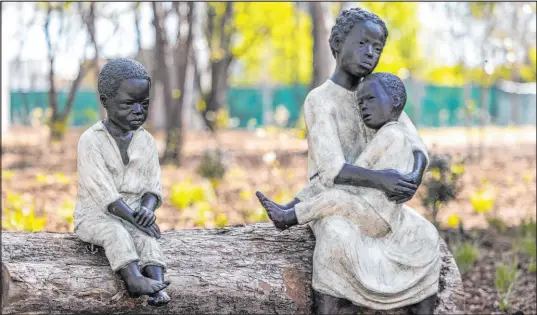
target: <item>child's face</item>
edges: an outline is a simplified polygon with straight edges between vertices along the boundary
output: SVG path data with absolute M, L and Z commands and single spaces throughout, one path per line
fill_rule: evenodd
M 118 89 L 115 97 L 106 99 L 105 104 L 109 120 L 110 120 L 124 131 L 128 131 L 135 130 L 142 126 L 146 121 L 148 114 L 150 90 L 150 84 L 148 80 L 142 79 L 130 79 L 122 81 Z
M 359 84 L 357 91 L 357 99 L 361 110 L 362 118 L 367 127 L 374 129 L 379 129 L 388 122 L 395 120 L 395 108 L 397 105 L 381 83 L 376 79 L 366 79 Z

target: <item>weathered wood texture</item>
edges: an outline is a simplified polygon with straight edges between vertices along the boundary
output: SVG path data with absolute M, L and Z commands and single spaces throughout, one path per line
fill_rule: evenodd
M 93 255 L 86 245 L 70 233 L 22 233 L 2 232 L 2 314 L 60 314 L 85 312 L 108 314 L 217 314 L 311 314 L 311 266 L 314 241 L 311 231 L 305 227 L 298 227 L 280 233 L 270 224 L 253 225 L 209 230 L 183 230 L 163 233 L 161 241 L 164 254 L 169 265 L 166 277 L 173 282 L 167 289 L 173 301 L 163 308 L 153 308 L 146 305 L 145 298 L 131 299 L 125 293 L 122 282 L 111 270 L 102 249 Z M 455 263 L 446 246 L 442 243 L 443 266 L 437 314 L 463 313 L 464 301 L 461 279 Z M 393 310 L 389 314 L 402 314 L 405 310 Z

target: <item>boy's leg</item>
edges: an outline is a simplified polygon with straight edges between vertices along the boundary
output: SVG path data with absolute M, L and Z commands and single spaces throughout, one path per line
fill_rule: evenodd
M 166 267 L 166 264 L 163 257 L 160 245 L 157 239 L 146 234 L 137 228 L 133 225 L 127 222 L 124 222 L 126 229 L 129 233 L 132 238 L 135 249 L 140 257 L 139 264 L 141 268 L 149 265 L 158 266 L 162 267 L 165 271 Z
M 139 263 L 144 275 L 154 280 L 164 283 L 164 275 L 166 267 L 160 245 L 156 239 L 147 235 L 129 223 L 125 223 L 133 239 L 136 248 L 140 256 L 140 261 Z M 165 289 L 149 296 L 148 300 L 148 304 L 152 306 L 162 306 L 168 304 L 171 300 Z
M 123 279 L 126 285 L 128 293 L 134 297 L 141 295 L 153 294 L 165 288 L 170 283 L 162 283 L 142 276 L 139 269 L 138 262 L 140 259 L 137 253 L 134 241 L 124 224 L 118 219 L 111 217 L 88 221 L 81 223 L 77 228 L 75 232 L 81 240 L 103 247 L 110 264 L 113 271 L 119 273 Z
M 359 226 L 362 231 L 372 237 L 378 237 L 383 236 L 389 232 L 389 226 L 362 197 L 337 188 L 331 188 L 309 199 L 296 204 L 294 208 L 299 224 L 305 224 L 315 220 L 330 216 L 340 216 Z
M 117 272 L 132 262 L 138 262 L 140 259 L 137 253 L 133 240 L 124 225 L 117 219 L 110 217 L 110 218 L 87 221 L 81 223 L 77 228 L 75 232 L 80 239 L 86 242 L 103 247 L 107 258 L 113 271 Z

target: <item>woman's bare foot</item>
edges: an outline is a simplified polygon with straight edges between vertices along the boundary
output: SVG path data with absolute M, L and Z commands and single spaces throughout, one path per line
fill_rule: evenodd
M 298 224 L 294 208 L 288 209 L 284 209 L 280 206 L 270 200 L 265 196 L 261 192 L 257 191 L 256 194 L 260 202 L 267 212 L 268 216 L 277 228 L 282 231 L 290 227 Z

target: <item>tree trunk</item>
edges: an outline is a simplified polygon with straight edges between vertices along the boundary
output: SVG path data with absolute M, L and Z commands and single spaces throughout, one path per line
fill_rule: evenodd
M 330 35 L 330 27 L 333 23 L 329 3 L 317 2 L 310 2 L 310 7 L 312 19 L 313 57 L 313 69 L 312 82 L 309 89 L 313 89 L 319 86 L 327 80 L 330 76 L 335 67 L 335 61 L 332 55 L 330 47 L 328 43 Z
M 186 17 L 186 22 L 188 25 L 188 32 L 185 39 L 180 33 L 180 29 L 178 32 L 176 47 L 174 57 L 176 68 L 176 73 L 178 88 L 180 92 L 179 97 L 175 99 L 171 111 L 168 115 L 167 119 L 166 134 L 166 147 L 163 162 L 172 162 L 177 165 L 180 165 L 181 159 L 181 153 L 183 142 L 183 134 L 184 130 L 183 123 L 183 112 L 186 89 L 186 77 L 188 66 L 189 57 L 193 39 L 193 34 L 192 30 L 193 20 L 194 2 L 188 2 L 189 10 Z M 175 2 L 174 4 L 177 14 L 180 15 L 179 3 Z
M 168 119 L 172 119 L 171 114 L 174 103 L 172 99 L 171 77 L 169 72 L 167 60 L 168 48 L 168 42 L 166 32 L 164 25 L 164 14 L 161 2 L 152 2 L 153 14 L 153 23 L 155 31 L 155 50 L 154 59 L 155 64 L 154 71 L 156 78 L 163 86 L 163 92 L 164 107 L 166 115 L 166 126 L 169 125 Z
M 124 292 L 122 281 L 111 270 L 101 248 L 93 255 L 86 245 L 71 233 L 2 233 L 2 314 L 18 314 L 25 313 L 40 314 L 63 313 L 134 314 L 247 314 L 310 314 L 312 305 L 310 288 L 314 237 L 307 227 L 297 227 L 281 233 L 268 223 L 254 225 L 207 230 L 182 230 L 164 233 L 160 242 L 168 267 L 165 277 L 172 281 L 167 290 L 172 298 L 172 302 L 163 308 L 148 307 L 145 298 L 131 299 Z M 442 264 L 439 301 L 435 314 L 452 314 L 463 311 L 464 299 L 460 275 L 452 257 L 442 241 Z M 388 314 L 405 314 L 405 310 L 392 310 Z
M 206 34 L 206 38 L 209 45 L 210 54 L 222 50 L 223 56 L 210 61 L 211 69 L 211 89 L 204 98 L 207 107 L 201 113 L 205 124 L 208 129 L 213 132 L 216 130 L 216 114 L 226 103 L 226 96 L 228 85 L 228 69 L 233 59 L 233 55 L 231 51 L 231 39 L 233 34 L 233 30 L 230 31 L 228 25 L 232 23 L 233 13 L 233 2 L 227 2 L 223 17 L 218 21 L 214 8 L 208 7 L 207 10 L 208 25 Z

